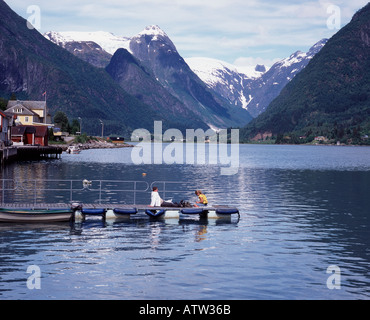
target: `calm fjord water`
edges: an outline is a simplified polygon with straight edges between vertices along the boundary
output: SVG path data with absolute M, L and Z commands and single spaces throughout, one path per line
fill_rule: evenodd
M 3 170 L 1 178 L 20 180 L 41 179 L 137 180 L 151 183 L 155 181 L 177 181 L 187 186 L 202 189 L 211 203 L 235 205 L 241 210 L 241 220 L 217 221 L 178 220 L 152 221 L 145 219 L 109 222 L 89 218 L 82 224 L 33 225 L 29 226 L 0 224 L 0 299 L 316 299 L 370 299 L 370 196 L 370 148 L 354 147 L 287 146 L 268 146 L 240 145 L 240 167 L 237 175 L 221 176 L 219 165 L 133 165 L 131 159 L 131 149 L 89 150 L 77 155 L 63 155 L 62 160 L 13 164 Z M 27 289 L 27 268 L 31 265 L 39 266 L 41 273 L 41 290 Z M 326 271 L 331 264 L 340 268 L 340 289 L 330 290 L 326 284 L 331 275 Z M 150 203 L 150 192 L 138 195 L 137 203 Z M 191 192 L 182 195 L 193 202 L 195 196 Z M 37 195 L 44 201 L 55 201 L 45 195 Z

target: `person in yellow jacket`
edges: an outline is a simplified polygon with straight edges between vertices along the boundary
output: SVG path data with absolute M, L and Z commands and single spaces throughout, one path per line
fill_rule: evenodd
M 203 194 L 201 190 L 196 190 L 195 193 L 198 196 L 199 200 L 200 201 L 197 201 L 195 206 L 199 206 L 198 205 L 202 206 L 206 206 L 208 205 L 208 201 L 206 196 Z

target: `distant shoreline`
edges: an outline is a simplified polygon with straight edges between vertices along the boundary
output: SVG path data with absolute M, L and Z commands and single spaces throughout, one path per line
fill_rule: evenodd
M 105 142 L 95 141 L 91 141 L 87 143 L 75 143 L 67 145 L 58 145 L 64 150 L 62 151 L 66 151 L 69 147 L 73 145 L 77 146 L 80 150 L 100 149 L 110 149 L 127 148 L 131 148 L 135 146 L 126 143 L 122 144 L 117 144 Z

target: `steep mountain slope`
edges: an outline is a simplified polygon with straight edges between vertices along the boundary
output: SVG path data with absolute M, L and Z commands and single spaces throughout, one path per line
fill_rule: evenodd
M 193 128 L 195 123 L 206 122 L 210 127 L 219 128 L 233 126 L 243 126 L 252 119 L 248 112 L 239 108 L 235 108 L 225 99 L 208 88 L 193 72 L 178 53 L 175 46 L 166 33 L 157 26 L 150 26 L 132 38 L 118 37 L 106 32 L 49 32 L 43 35 L 51 41 L 65 48 L 72 47 L 70 51 L 86 61 L 91 62 L 88 58 L 86 53 L 82 54 L 74 49 L 83 41 L 94 41 L 106 51 L 113 55 L 118 48 L 123 48 L 135 56 L 142 69 L 156 82 L 161 85 L 160 92 L 167 97 L 171 95 L 177 101 L 174 106 L 170 106 L 173 110 L 177 110 L 177 114 L 188 115 L 194 120 Z M 154 100 L 149 99 L 147 88 L 148 84 L 134 88 L 126 79 L 133 79 L 133 75 L 124 75 L 121 70 L 119 82 L 121 86 L 138 97 L 147 97 L 145 101 L 157 111 L 159 96 Z M 109 71 L 117 81 L 117 73 L 110 64 Z M 139 69 L 134 69 L 133 65 L 125 71 L 132 72 Z M 94 65 L 104 65 L 105 61 L 98 61 Z M 185 107 L 180 110 L 177 106 L 179 102 Z M 90 56 L 97 57 L 96 52 L 90 52 Z M 142 74 L 138 80 L 139 84 L 143 79 Z M 166 94 L 163 89 L 167 90 Z
M 196 114 L 199 119 L 201 119 L 212 127 L 220 127 L 239 126 L 245 124 L 251 120 L 250 114 L 245 110 L 233 107 L 230 103 L 210 90 L 189 67 L 184 60 L 179 54 L 175 46 L 163 30 L 156 26 L 150 26 L 130 40 L 130 50 L 133 54 L 155 77 L 170 93 L 181 101 L 192 112 Z
M 125 49 L 118 49 L 112 58 L 106 70 L 112 77 L 117 82 L 128 92 L 147 104 L 151 106 L 156 113 L 160 114 L 165 118 L 173 119 L 173 124 L 177 128 L 184 130 L 187 128 L 200 128 L 207 129 L 208 127 L 205 123 L 197 119 L 194 113 L 189 110 L 177 99 L 173 96 L 141 65 L 139 61 L 135 58 Z
M 249 86 L 266 72 L 266 68 L 263 66 L 257 66 L 247 74 L 241 72 L 234 66 L 225 62 L 214 59 L 206 58 L 189 58 L 185 60 L 190 67 L 208 87 L 215 91 L 234 105 L 248 110 L 248 105 L 252 99 L 251 95 L 245 96 L 244 93 Z
M 265 111 L 273 100 L 279 95 L 281 91 L 297 74 L 303 70 L 317 53 L 323 48 L 327 41 L 327 39 L 322 39 L 313 46 L 306 52 L 297 51 L 287 58 L 277 62 L 265 73 L 248 87 L 247 86 L 244 95 L 251 95 L 252 99 L 253 99 L 248 106 L 249 112 L 255 117 L 256 117 Z
M 267 111 L 248 125 L 244 132 L 244 136 L 250 138 L 260 133 L 269 132 L 273 134 L 293 133 L 310 137 L 316 134 L 325 135 L 329 138 L 336 139 L 359 138 L 360 132 L 368 132 L 370 119 L 370 7 L 370 3 L 355 14 L 350 23 L 344 27 L 328 41 L 324 48 L 315 56 L 305 69 L 301 72 L 284 88 L 279 96 L 272 102 Z
M 34 100 L 42 99 L 42 93 L 47 90 L 48 105 L 52 114 L 59 110 L 65 111 L 69 117 L 82 117 L 85 129 L 89 133 L 99 132 L 100 124 L 97 119 L 102 119 L 105 123 L 106 133 L 124 134 L 129 130 L 143 127 L 148 128 L 153 127 L 153 120 L 157 115 L 146 105 L 124 91 L 104 70 L 100 70 L 77 58 L 65 50 L 50 42 L 35 30 L 28 30 L 26 20 L 14 13 L 4 1 L 0 0 L 0 96 L 7 97 L 13 92 L 26 98 Z
M 99 45 L 93 41 L 68 41 L 65 39 L 62 40 L 57 33 L 49 32 L 44 34 L 45 38 L 46 38 L 62 47 L 81 59 L 99 68 L 105 68 L 109 63 L 112 56 L 107 52 Z
M 264 66 L 256 66 L 257 70 L 248 74 L 238 71 L 236 67 L 225 63 L 208 59 L 202 59 L 194 58 L 186 60 L 195 73 L 210 87 L 232 103 L 249 111 L 251 115 L 255 117 L 264 112 L 273 99 L 277 97 L 281 91 L 300 71 L 304 69 L 311 59 L 320 51 L 327 41 L 327 39 L 323 39 L 317 43 L 306 53 L 298 51 L 287 58 L 277 62 L 267 71 Z

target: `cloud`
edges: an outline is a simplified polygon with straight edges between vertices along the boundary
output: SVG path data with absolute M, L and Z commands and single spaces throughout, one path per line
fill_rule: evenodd
M 136 0 L 107 0 L 103 2 L 95 0 L 81 0 L 77 1 L 65 0 L 57 2 L 46 0 L 34 0 L 34 4 L 39 5 L 42 11 L 42 33 L 50 30 L 59 31 L 109 31 L 117 35 L 132 36 L 138 33 L 148 25 L 157 24 L 169 35 L 181 53 L 188 57 L 197 55 L 223 59 L 231 63 L 241 57 L 251 57 L 272 60 L 278 57 L 282 58 L 297 50 L 305 50 L 324 37 L 329 38 L 338 30 L 328 30 L 326 23 L 328 16 L 327 9 L 329 5 L 336 5 L 341 9 L 342 25 L 348 22 L 356 11 L 367 4 L 367 0 L 353 0 L 349 2 L 344 0 L 309 0 L 305 1 L 291 0 L 276 1 L 270 0 Z M 25 17 L 26 9 L 30 2 L 26 0 L 7 0 L 8 4 L 20 14 Z

